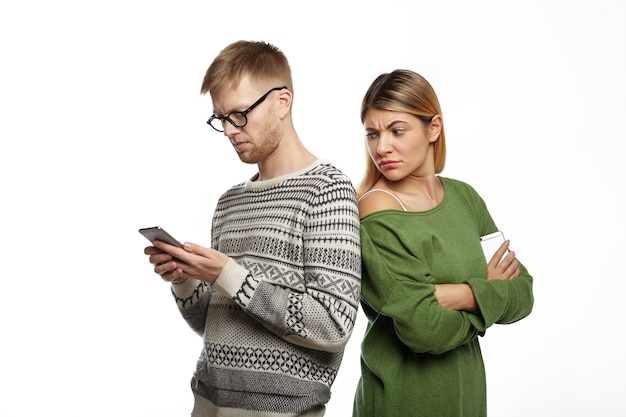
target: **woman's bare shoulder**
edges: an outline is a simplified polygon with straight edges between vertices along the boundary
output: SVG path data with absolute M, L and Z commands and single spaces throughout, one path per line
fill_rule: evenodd
M 405 207 L 397 196 L 387 190 L 375 188 L 370 190 L 362 195 L 359 199 L 359 213 L 361 218 L 373 213 L 384 210 L 399 210 L 406 211 Z

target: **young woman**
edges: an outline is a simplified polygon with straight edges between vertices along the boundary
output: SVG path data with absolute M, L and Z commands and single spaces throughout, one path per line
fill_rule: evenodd
M 471 186 L 463 182 L 437 175 L 443 170 L 445 161 L 445 138 L 442 114 L 436 94 L 427 80 L 412 71 L 398 70 L 379 76 L 371 85 L 362 101 L 361 116 L 365 129 L 368 158 L 365 177 L 357 190 L 361 220 L 362 270 L 362 305 L 369 322 L 362 346 L 362 374 L 355 397 L 354 417 L 373 416 L 427 416 L 486 416 L 486 380 L 479 339 L 490 325 L 514 323 L 530 314 L 533 304 L 532 277 L 509 249 L 509 241 L 504 242 L 489 262 L 485 259 L 479 238 L 498 230 L 483 200 Z

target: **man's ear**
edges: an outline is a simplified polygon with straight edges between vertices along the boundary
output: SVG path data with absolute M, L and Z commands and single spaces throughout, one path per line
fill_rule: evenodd
M 293 96 L 290 90 L 284 89 L 279 91 L 279 109 L 281 117 L 284 117 L 289 114 L 292 104 Z
M 432 117 L 429 127 L 429 141 L 432 143 L 436 142 L 440 136 L 442 127 L 442 115 L 438 114 Z

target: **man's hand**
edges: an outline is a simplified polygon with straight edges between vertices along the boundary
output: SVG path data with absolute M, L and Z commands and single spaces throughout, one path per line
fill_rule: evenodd
M 185 275 L 182 266 L 182 262 L 181 262 L 165 251 L 155 246 L 149 246 L 144 249 L 144 254 L 149 255 L 149 261 L 154 267 L 154 272 L 162 277 L 163 280 L 176 284 L 179 284 L 184 282 L 191 277 Z M 162 244 L 164 245 L 174 247 L 174 246 L 167 244 Z M 152 243 L 157 245 L 158 240 Z
M 185 242 L 182 249 L 160 241 L 154 241 L 153 245 L 145 248 L 144 253 L 149 256 L 150 262 L 155 266 L 154 271 L 163 278 L 163 280 L 177 284 L 185 282 L 188 278 L 194 278 L 212 284 L 216 280 L 225 264 L 229 259 L 227 255 L 213 249 L 204 247 L 193 243 Z

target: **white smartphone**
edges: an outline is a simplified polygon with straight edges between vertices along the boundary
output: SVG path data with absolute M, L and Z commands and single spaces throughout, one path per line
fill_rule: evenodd
M 500 231 L 499 231 L 480 237 L 480 240 L 484 255 L 487 262 L 488 263 L 499 248 L 505 241 L 504 234 Z M 503 255 L 503 258 L 506 254 L 506 251 Z
M 155 240 L 159 240 L 170 244 L 178 247 L 182 247 L 181 243 L 162 228 L 158 226 L 154 226 L 156 227 L 151 227 L 139 229 L 139 233 L 140 233 L 144 236 L 151 242 Z

